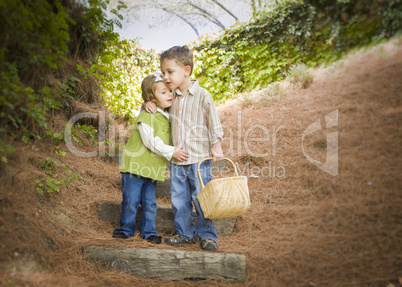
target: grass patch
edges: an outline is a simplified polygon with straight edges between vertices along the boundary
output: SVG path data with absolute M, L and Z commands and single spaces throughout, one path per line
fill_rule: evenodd
M 282 89 L 279 82 L 275 82 L 269 86 L 267 90 L 262 93 L 262 105 L 265 106 L 266 106 L 271 102 L 279 100 L 280 98 L 286 95 L 286 92 L 283 90 Z
M 290 68 L 287 74 L 288 79 L 290 83 L 290 84 L 294 85 L 300 82 L 301 83 L 303 88 L 307 88 L 313 81 L 313 76 L 309 70 L 309 68 L 306 64 L 300 63 L 299 64 L 293 65 Z
M 252 98 L 250 95 L 244 95 L 240 100 L 240 104 L 243 109 L 248 107 L 253 103 Z

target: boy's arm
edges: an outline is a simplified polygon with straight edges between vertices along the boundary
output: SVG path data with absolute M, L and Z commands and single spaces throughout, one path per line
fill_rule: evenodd
M 145 123 L 141 122 L 138 126 L 138 128 L 142 142 L 146 147 L 156 154 L 164 156 L 169 162 L 173 157 L 180 161 L 188 160 L 188 152 L 184 151 L 183 148 L 166 145 L 158 136 L 154 137 L 154 129 Z
M 211 149 L 212 157 L 214 162 L 223 160 L 223 152 L 221 146 L 221 142 L 223 139 L 223 131 L 219 117 L 216 109 L 215 104 L 210 94 L 209 93 L 203 104 L 203 107 L 206 113 L 207 117 L 207 122 L 208 128 L 211 136 L 211 140 L 210 138 L 212 148 Z
M 218 161 L 222 161 L 224 156 L 222 150 L 220 141 L 219 141 L 213 145 L 212 148 L 212 158 L 214 162 Z
M 145 110 L 149 113 L 155 114 L 157 110 L 157 107 L 155 103 L 151 101 L 147 101 L 142 103 L 140 111 Z

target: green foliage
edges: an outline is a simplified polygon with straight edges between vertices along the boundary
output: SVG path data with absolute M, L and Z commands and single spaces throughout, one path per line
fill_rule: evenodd
M 10 152 L 11 153 L 15 152 L 15 148 L 11 146 L 12 145 L 6 143 L 3 139 L 0 138 L 0 155 L 2 155 L 1 158 L 1 162 L 5 164 L 8 162 L 7 156 Z
M 86 139 L 90 142 L 93 147 L 95 146 L 97 142 L 96 143 L 95 137 L 97 133 L 97 131 L 92 125 L 86 126 L 88 125 L 83 125 L 77 124 L 76 123 L 75 128 L 83 134 L 85 135 Z M 78 138 L 76 134 L 74 136 L 74 132 L 72 130 L 73 136 L 73 137 Z M 80 143 L 82 142 L 78 139 L 80 142 Z
M 88 141 L 93 147 L 99 143 L 96 140 L 96 135 L 98 132 L 96 128 L 91 125 L 87 126 L 88 125 L 82 125 L 78 123 L 73 127 L 71 127 L 70 123 L 66 122 L 66 129 L 68 129 L 72 132 L 68 134 L 68 137 L 70 137 L 77 143 L 81 145 L 83 144 L 79 135 L 80 133 L 83 134 Z M 56 133 L 57 134 L 53 134 L 53 137 L 57 138 L 57 141 L 53 143 L 56 145 L 61 141 L 65 143 L 69 142 L 68 141 L 68 138 L 66 138 L 64 133 L 60 134 Z
M 105 143 L 107 147 L 106 152 L 106 154 L 105 154 L 107 158 L 112 159 L 121 152 L 123 151 L 124 147 L 124 143 L 121 144 L 117 142 L 114 140 L 105 139 Z
M 45 174 L 48 176 L 43 179 L 37 177 L 34 181 L 37 187 L 37 191 L 40 195 L 44 195 L 45 192 L 49 193 L 58 192 L 60 191 L 60 187 L 66 184 L 71 183 L 74 179 L 78 178 L 83 179 L 81 175 L 77 174 L 73 174 L 65 179 L 59 179 L 58 171 L 56 171 L 62 167 L 57 163 L 58 162 L 50 158 L 47 159 L 40 162 L 39 167 L 44 170 Z M 70 174 L 72 173 L 67 167 L 62 168 Z
M 0 134 L 2 138 L 9 137 L 18 138 L 28 144 L 33 138 L 39 138 L 49 130 L 45 114 L 52 110 L 59 110 L 69 105 L 67 101 L 73 97 L 75 86 L 81 79 L 73 77 L 54 81 L 50 84 L 49 78 L 55 78 L 59 77 L 58 70 L 69 56 L 89 61 L 97 62 L 97 57 L 110 43 L 118 38 L 117 34 L 113 32 L 113 27 L 118 22 L 106 19 L 106 0 L 90 0 L 86 2 L 70 0 L 42 0 L 34 1 L 12 0 L 0 0 L 0 38 L 1 36 L 0 49 Z M 9 150 L 3 140 L 0 144 L 0 155 L 4 161 Z M 118 11 L 113 12 L 119 16 Z
M 238 92 L 243 92 L 266 87 L 269 83 L 277 81 L 285 77 L 288 70 L 295 63 L 304 63 L 310 67 L 330 63 L 339 58 L 346 52 L 353 48 L 362 46 L 379 41 L 385 37 L 391 37 L 401 30 L 402 25 L 401 16 L 401 0 L 376 1 L 372 0 L 350 0 L 346 1 L 320 0 L 305 0 L 303 1 L 276 1 L 276 5 L 268 12 L 262 12 L 254 17 L 249 23 L 237 24 L 217 39 L 204 38 L 200 44 L 194 47 L 194 54 L 196 62 L 194 73 L 196 77 L 204 87 L 210 91 L 216 101 L 222 101 Z
M 129 118 L 135 117 L 140 108 L 140 105 L 143 101 L 141 97 L 141 83 L 144 78 L 151 73 L 159 70 L 159 56 L 152 50 L 143 50 L 136 40 L 117 40 L 101 54 L 98 64 L 92 66 L 89 72 L 102 80 L 102 95 L 109 110 L 117 116 L 125 116 Z
M 59 1 L 54 1 L 40 0 L 36 1 L 8 0 L 2 0 L 0 4 L 0 12 L 2 24 L 1 34 L 2 44 L 1 58 L 9 63 L 13 63 L 18 70 L 25 71 L 32 71 L 33 67 L 44 69 L 54 69 L 58 67 L 59 61 L 63 58 L 68 48 L 67 43 L 69 36 L 67 32 L 69 18 L 67 15 L 67 8 L 62 5 Z

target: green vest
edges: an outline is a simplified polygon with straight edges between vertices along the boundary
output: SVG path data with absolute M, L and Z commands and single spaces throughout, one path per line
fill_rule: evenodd
M 137 118 L 131 135 L 125 147 L 123 156 L 122 157 L 120 165 L 120 172 L 126 172 L 138 175 L 160 181 L 164 181 L 166 176 L 167 159 L 165 157 L 156 154 L 147 148 L 142 142 L 138 128 L 139 122 L 144 122 L 154 129 L 154 136 L 160 138 L 165 144 L 169 145 L 170 137 L 170 128 L 169 119 L 159 112 L 153 114 L 142 111 Z

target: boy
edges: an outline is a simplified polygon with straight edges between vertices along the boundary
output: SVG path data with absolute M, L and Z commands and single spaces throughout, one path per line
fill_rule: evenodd
M 171 185 L 170 189 L 176 234 L 165 239 L 165 243 L 174 245 L 187 244 L 194 244 L 196 235 L 198 236 L 203 250 L 217 250 L 218 237 L 215 230 L 214 221 L 205 218 L 196 197 L 201 188 L 197 174 L 197 163 L 212 155 L 213 161 L 219 161 L 223 160 L 221 145 L 223 133 L 222 128 L 213 99 L 209 92 L 199 86 L 198 81 L 190 78 L 193 68 L 193 55 L 187 46 L 175 46 L 161 53 L 160 60 L 164 83 L 175 94 L 170 111 L 172 145 L 184 148 L 189 154 L 188 160 L 182 162 L 172 159 L 171 164 Z M 212 179 L 211 170 L 211 161 L 209 160 L 201 164 L 200 173 L 205 185 Z M 197 212 L 197 223 L 194 227 L 193 220 L 192 201 Z M 152 112 L 156 111 L 154 105 L 146 103 L 145 107 L 147 111 Z

